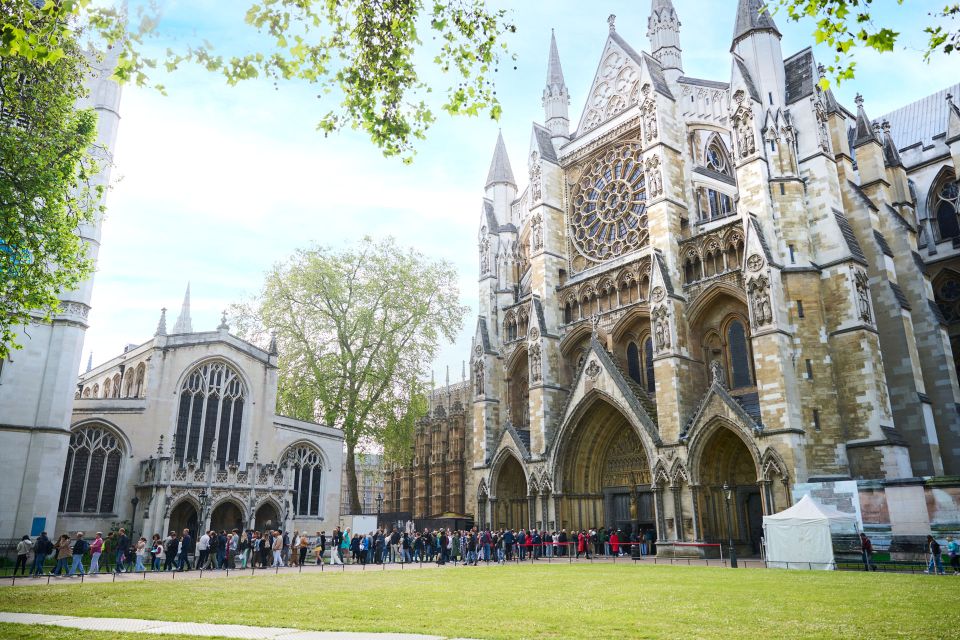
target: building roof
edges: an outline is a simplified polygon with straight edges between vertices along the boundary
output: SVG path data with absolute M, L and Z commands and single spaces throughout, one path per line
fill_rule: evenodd
M 904 149 L 919 143 L 925 146 L 933 145 L 933 139 L 947 131 L 950 107 L 946 100 L 946 94 L 951 93 L 955 96 L 960 95 L 960 83 L 956 83 L 926 97 L 883 115 L 877 120 L 890 122 L 891 128 L 890 133 L 898 149 Z
M 500 183 L 504 183 L 516 186 L 516 181 L 510 163 L 501 131 L 498 135 L 493 157 L 490 166 L 485 186 L 489 186 Z
M 837 223 L 844 239 L 853 258 L 857 261 L 863 264 L 867 264 L 866 258 L 846 217 L 841 211 L 834 209 L 833 212 Z
M 732 42 L 734 46 L 739 41 L 756 31 L 769 31 L 781 36 L 772 17 L 767 10 L 765 0 L 739 0 L 737 10 Z
M 786 104 L 789 105 L 803 98 L 813 95 L 817 83 L 819 79 L 815 66 L 812 50 L 807 48 L 788 58 L 784 63 Z

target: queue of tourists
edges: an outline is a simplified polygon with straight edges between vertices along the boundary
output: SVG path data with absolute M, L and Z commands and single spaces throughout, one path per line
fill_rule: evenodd
M 311 535 L 299 531 L 209 530 L 195 538 L 189 529 L 134 539 L 122 528 L 105 536 L 99 531 L 90 539 L 82 532 L 60 535 L 54 542 L 44 531 L 35 540 L 25 535 L 18 544 L 14 574 L 29 575 L 68 577 L 124 572 L 259 569 L 302 566 L 308 563 L 321 565 L 327 557 L 330 564 L 453 563 L 468 565 L 561 558 L 570 559 L 601 557 L 643 556 L 656 554 L 656 538 L 652 528 L 631 532 L 604 529 L 544 531 L 536 529 L 480 529 L 458 530 L 442 529 L 415 531 L 381 529 L 363 534 L 336 527 L 329 536 L 323 530 Z M 928 573 L 944 573 L 941 545 L 931 536 L 927 536 Z M 960 575 L 960 543 L 948 536 L 946 549 L 953 575 Z M 865 570 L 875 569 L 872 546 L 866 536 L 861 536 Z M 51 559 L 53 566 L 48 573 L 47 564 Z

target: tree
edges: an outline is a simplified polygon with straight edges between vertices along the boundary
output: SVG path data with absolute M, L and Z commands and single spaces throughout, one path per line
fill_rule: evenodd
M 334 102 L 319 119 L 318 129 L 326 135 L 347 127 L 365 132 L 386 156 L 402 155 L 405 161 L 411 161 L 415 141 L 424 138 L 439 109 L 452 115 L 485 113 L 498 120 L 501 111 L 493 79 L 506 48 L 503 37 L 515 31 L 504 10 L 487 10 L 485 0 L 259 0 L 248 7 L 244 21 L 258 33 L 266 35 L 271 45 L 239 55 L 219 56 L 209 42 L 180 51 L 169 49 L 162 61 L 144 55 L 146 39 L 159 33 L 160 12 L 140 10 L 134 19 L 112 4 L 92 4 L 90 0 L 46 0 L 40 12 L 59 21 L 75 19 L 99 38 L 100 44 L 123 47 L 115 74 L 118 80 L 150 85 L 150 75 L 161 63 L 169 72 L 188 62 L 222 75 L 230 85 L 254 78 L 306 82 L 320 87 L 318 98 Z M 40 24 L 18 25 L 6 19 L 6 10 L 0 33 L 0 55 L 32 55 L 42 58 L 60 55 L 61 31 Z M 439 105 L 429 99 L 433 89 L 422 80 L 420 68 L 431 63 L 451 80 Z M 0 0 L 18 10 L 31 5 L 35 0 Z M 429 45 L 420 37 L 423 30 L 430 34 Z
M 806 19 L 816 20 L 814 35 L 817 44 L 825 43 L 835 51 L 833 63 L 826 66 L 826 70 L 838 83 L 854 77 L 856 64 L 853 55 L 857 47 L 868 47 L 881 53 L 893 51 L 901 33 L 894 30 L 895 24 L 885 25 L 875 24 L 872 16 L 873 0 L 770 0 L 770 9 L 785 8 L 789 19 L 796 22 Z M 960 3 L 947 3 L 939 10 L 929 14 L 932 20 L 923 30 L 927 38 L 926 47 L 923 51 L 924 60 L 928 61 L 935 53 L 952 54 L 960 48 L 960 29 L 954 21 L 960 18 Z M 826 89 L 829 81 L 825 78 L 821 81 Z M 943 26 L 949 19 L 952 29 Z M 903 5 L 905 0 L 897 0 L 897 4 Z
M 460 305 L 456 270 L 447 262 L 431 262 L 418 252 L 399 248 L 392 239 L 378 242 L 367 237 L 355 247 L 339 251 L 317 247 L 300 251 L 268 272 L 261 294 L 251 303 L 234 307 L 242 333 L 265 342 L 267 331 L 273 331 L 279 355 L 278 411 L 299 419 L 316 420 L 342 429 L 346 445 L 346 470 L 351 508 L 357 514 L 360 508 L 354 457 L 360 446 L 382 445 L 388 454 L 409 445 L 413 425 L 424 409 L 419 374 L 434 358 L 441 340 L 453 341 L 467 309 Z
M 24 11 L 16 20 L 45 29 L 59 30 L 58 55 L 24 55 L 5 53 L 0 59 L 0 237 L 0 359 L 7 358 L 12 349 L 20 348 L 15 339 L 16 329 L 36 317 L 48 321 L 59 306 L 58 292 L 74 288 L 90 274 L 91 264 L 76 230 L 81 223 L 91 221 L 100 210 L 100 187 L 91 187 L 88 181 L 98 172 L 89 152 L 96 136 L 96 117 L 91 110 L 77 110 L 75 104 L 85 94 L 84 79 L 89 65 L 65 23 L 56 21 L 36 12 Z M 11 16 L 9 2 L 2 3 L 4 17 Z M 2 43 L 9 42 L 4 28 Z

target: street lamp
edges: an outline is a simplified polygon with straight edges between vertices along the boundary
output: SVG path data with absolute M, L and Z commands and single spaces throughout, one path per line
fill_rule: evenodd
M 733 495 L 733 491 L 726 482 L 724 483 L 723 490 L 727 508 L 727 529 L 729 549 L 729 553 L 731 568 L 738 568 L 736 552 L 733 540 L 732 518 L 731 503 Z
M 138 497 L 134 496 L 131 500 L 131 511 L 130 530 L 130 534 L 132 540 L 134 536 L 134 521 L 137 507 L 140 501 Z
M 200 512 L 198 515 L 197 531 L 193 532 L 195 536 L 202 526 L 205 530 L 205 517 L 206 505 L 208 496 L 204 487 L 198 494 L 200 508 Z
M 376 499 L 377 507 L 377 526 L 379 529 L 380 523 L 380 518 L 382 510 L 383 501 L 383 497 L 379 492 Z

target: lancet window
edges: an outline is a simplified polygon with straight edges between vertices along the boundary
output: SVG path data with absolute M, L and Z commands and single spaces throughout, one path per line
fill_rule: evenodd
M 296 515 L 301 516 L 320 516 L 322 489 L 322 458 L 317 450 L 306 445 L 302 445 L 293 450 L 291 458 L 294 471 L 294 487 L 293 502 Z
M 119 471 L 123 451 L 120 439 L 114 432 L 100 425 L 90 425 L 79 428 L 72 433 L 68 450 L 59 506 L 61 512 L 80 513 L 109 513 L 114 511 Z
M 930 211 L 936 222 L 936 227 L 941 240 L 954 239 L 960 237 L 960 221 L 957 216 L 960 212 L 960 183 L 955 179 L 955 175 L 946 171 L 935 184 L 931 192 Z
M 207 461 L 215 452 L 217 462 L 221 464 L 238 461 L 245 396 L 244 384 L 238 374 L 224 362 L 215 361 L 201 364 L 186 377 L 180 390 L 175 453 L 178 462 L 191 461 Z M 216 452 L 212 451 L 216 439 Z

